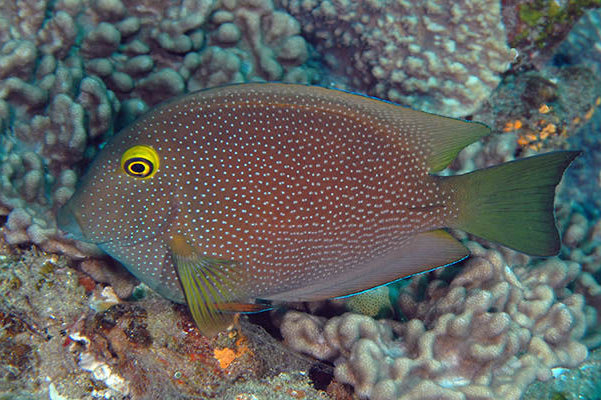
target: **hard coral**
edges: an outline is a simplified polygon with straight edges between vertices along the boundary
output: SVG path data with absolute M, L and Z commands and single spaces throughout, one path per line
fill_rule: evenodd
M 589 348 L 595 348 L 601 345 L 601 328 L 599 327 L 598 316 L 601 311 L 601 224 L 600 214 L 593 217 L 587 215 L 587 211 L 581 208 L 570 209 L 562 206 L 557 212 L 563 227 L 564 256 L 582 266 L 582 271 L 578 276 L 575 283 L 575 290 L 583 295 L 586 302 L 585 310 L 587 319 L 587 325 L 593 328 L 587 330 L 584 340 Z
M 587 349 L 581 342 L 587 328 L 582 294 L 571 293 L 565 286 L 578 276 L 580 269 L 578 264 L 552 259 L 538 265 L 509 267 L 500 253 L 472 245 L 473 257 L 467 261 L 458 275 L 450 281 L 432 280 L 422 297 L 419 279 L 415 279 L 399 296 L 398 308 L 410 321 L 402 323 L 390 320 L 377 321 L 366 316 L 347 314 L 327 320 L 289 311 L 282 322 L 282 334 L 289 345 L 299 351 L 335 361 L 335 379 L 352 385 L 361 397 L 375 399 L 471 398 L 519 398 L 526 386 L 536 379 L 546 380 L 552 377 L 551 369 L 559 366 L 575 367 L 587 357 Z
M 582 16 L 586 13 L 588 9 L 601 7 L 600 0 L 570 0 L 566 1 L 544 0 L 503 0 L 503 20 L 507 27 L 509 43 L 519 51 L 520 55 L 519 64 L 527 68 L 533 65 L 540 68 L 552 57 L 557 46 L 562 42 Z
M 293 81 L 299 82 L 295 67 L 302 65 L 308 59 L 308 49 L 305 41 L 300 35 L 300 24 L 287 13 L 275 10 L 272 1 L 234 0 L 223 2 L 223 8 L 214 13 L 211 23 L 216 27 L 207 37 L 208 47 L 197 55 L 189 54 L 185 62 L 186 70 L 190 77 L 187 85 L 190 90 L 232 82 L 240 82 L 252 79 Z M 302 82 L 312 82 L 311 72 L 306 72 Z
M 322 0 L 310 2 L 299 0 L 280 0 L 281 4 L 299 20 L 306 34 L 312 37 L 330 65 L 341 77 L 350 77 L 350 87 L 377 96 L 428 111 L 463 117 L 474 112 L 500 82 L 500 74 L 506 71 L 514 56 L 507 45 L 499 1 L 470 0 L 458 2 L 444 0 L 408 1 L 357 2 L 337 0 Z

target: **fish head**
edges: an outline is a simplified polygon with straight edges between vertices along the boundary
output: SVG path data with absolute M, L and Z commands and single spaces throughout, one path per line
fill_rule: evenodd
M 100 152 L 80 180 L 73 196 L 58 212 L 58 224 L 61 229 L 69 233 L 72 238 L 97 244 L 118 244 L 122 246 L 131 246 L 141 241 L 148 240 L 164 232 L 172 214 L 174 191 L 170 189 L 166 175 L 166 171 L 163 154 L 159 154 L 156 144 L 149 135 L 145 134 L 138 124 L 134 124 L 111 139 Z
M 163 146 L 164 137 L 149 129 L 149 116 L 142 118 L 110 139 L 93 161 L 85 174 L 81 177 L 74 195 L 59 211 L 57 217 L 58 226 L 72 238 L 93 243 L 122 264 L 141 281 L 166 298 L 180 303 L 184 303 L 184 296 L 173 263 L 167 241 L 177 213 L 178 189 L 174 182 L 174 169 L 169 167 L 168 158 L 173 165 L 178 153 L 176 146 Z

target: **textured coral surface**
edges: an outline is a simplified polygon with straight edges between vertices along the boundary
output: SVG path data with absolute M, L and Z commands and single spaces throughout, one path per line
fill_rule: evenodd
M 472 256 L 463 266 L 453 267 L 459 270 L 452 279 L 431 279 L 425 292 L 421 294 L 423 279 L 415 279 L 399 295 L 397 307 L 408 321 L 378 320 L 350 313 L 327 320 L 298 312 L 290 312 L 284 317 L 281 327 L 284 338 L 291 347 L 319 358 L 334 361 L 336 380 L 353 385 L 359 396 L 376 399 L 419 398 L 425 394 L 447 398 L 519 398 L 526 386 L 536 379 L 545 380 L 552 378 L 552 368 L 578 366 L 587 356 L 588 350 L 581 340 L 586 332 L 586 309 L 583 295 L 573 293 L 565 288 L 580 274 L 580 266 L 574 262 L 567 263 L 554 258 L 535 265 L 510 267 L 500 253 L 471 244 Z
M 424 110 L 455 116 L 465 116 L 472 113 L 500 82 L 500 74 L 506 71 L 515 55 L 507 45 L 505 29 L 501 21 L 501 3 L 496 0 L 471 0 L 459 2 L 443 0 L 407 1 L 376 1 L 354 2 L 339 0 L 306 1 L 300 0 L 281 0 L 281 4 L 301 21 L 304 31 L 316 41 L 319 50 L 326 55 L 326 61 L 345 79 L 349 79 L 353 87 L 378 97 L 384 98 Z
M 68 266 L 66 258 L 35 250 L 10 250 L 5 242 L 0 240 L 3 255 L 0 260 L 0 356 L 3 362 L 0 371 L 0 396 L 21 393 L 24 398 L 81 399 L 95 398 L 138 399 L 235 398 L 246 393 L 272 393 L 280 397 L 265 396 L 260 398 L 294 399 L 293 392 L 305 393 L 307 398 L 328 398 L 325 392 L 317 390 L 310 384 L 309 373 L 312 367 L 328 371 L 329 367 L 303 358 L 287 349 L 256 326 L 245 323 L 238 330 L 224 333 L 213 339 L 201 337 L 183 308 L 167 302 L 154 293 L 142 288 L 134 291 L 133 301 L 122 302 L 111 287 L 98 284 L 87 275 Z

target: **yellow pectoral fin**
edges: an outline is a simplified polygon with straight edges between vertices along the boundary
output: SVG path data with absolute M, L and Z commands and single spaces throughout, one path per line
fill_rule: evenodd
M 201 333 L 208 336 L 212 336 L 231 325 L 233 318 L 233 313 L 237 308 L 233 306 L 240 297 L 240 271 L 234 261 L 211 258 L 200 254 L 180 235 L 174 235 L 170 244 L 171 251 L 175 266 L 191 313 Z M 230 314 L 224 313 L 229 310 Z

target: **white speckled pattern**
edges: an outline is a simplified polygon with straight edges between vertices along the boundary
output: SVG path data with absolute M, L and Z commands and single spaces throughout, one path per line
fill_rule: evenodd
M 373 99 L 338 91 L 306 86 L 278 84 L 252 84 L 232 86 L 194 93 L 174 100 L 151 111 L 113 138 L 95 160 L 70 204 L 88 240 L 102 244 L 103 249 L 126 265 L 137 277 L 173 301 L 184 301 L 166 243 L 171 234 L 181 234 L 201 253 L 210 257 L 233 260 L 245 269 L 243 287 L 249 298 L 267 297 L 315 282 L 333 279 L 357 268 L 363 268 L 381 255 L 398 248 L 417 233 L 441 227 L 458 212 L 429 170 L 432 137 L 453 124 L 463 125 L 467 123 L 411 110 Z M 160 156 L 160 167 L 152 178 L 141 180 L 126 175 L 120 168 L 120 159 L 125 150 L 134 145 L 152 146 Z

